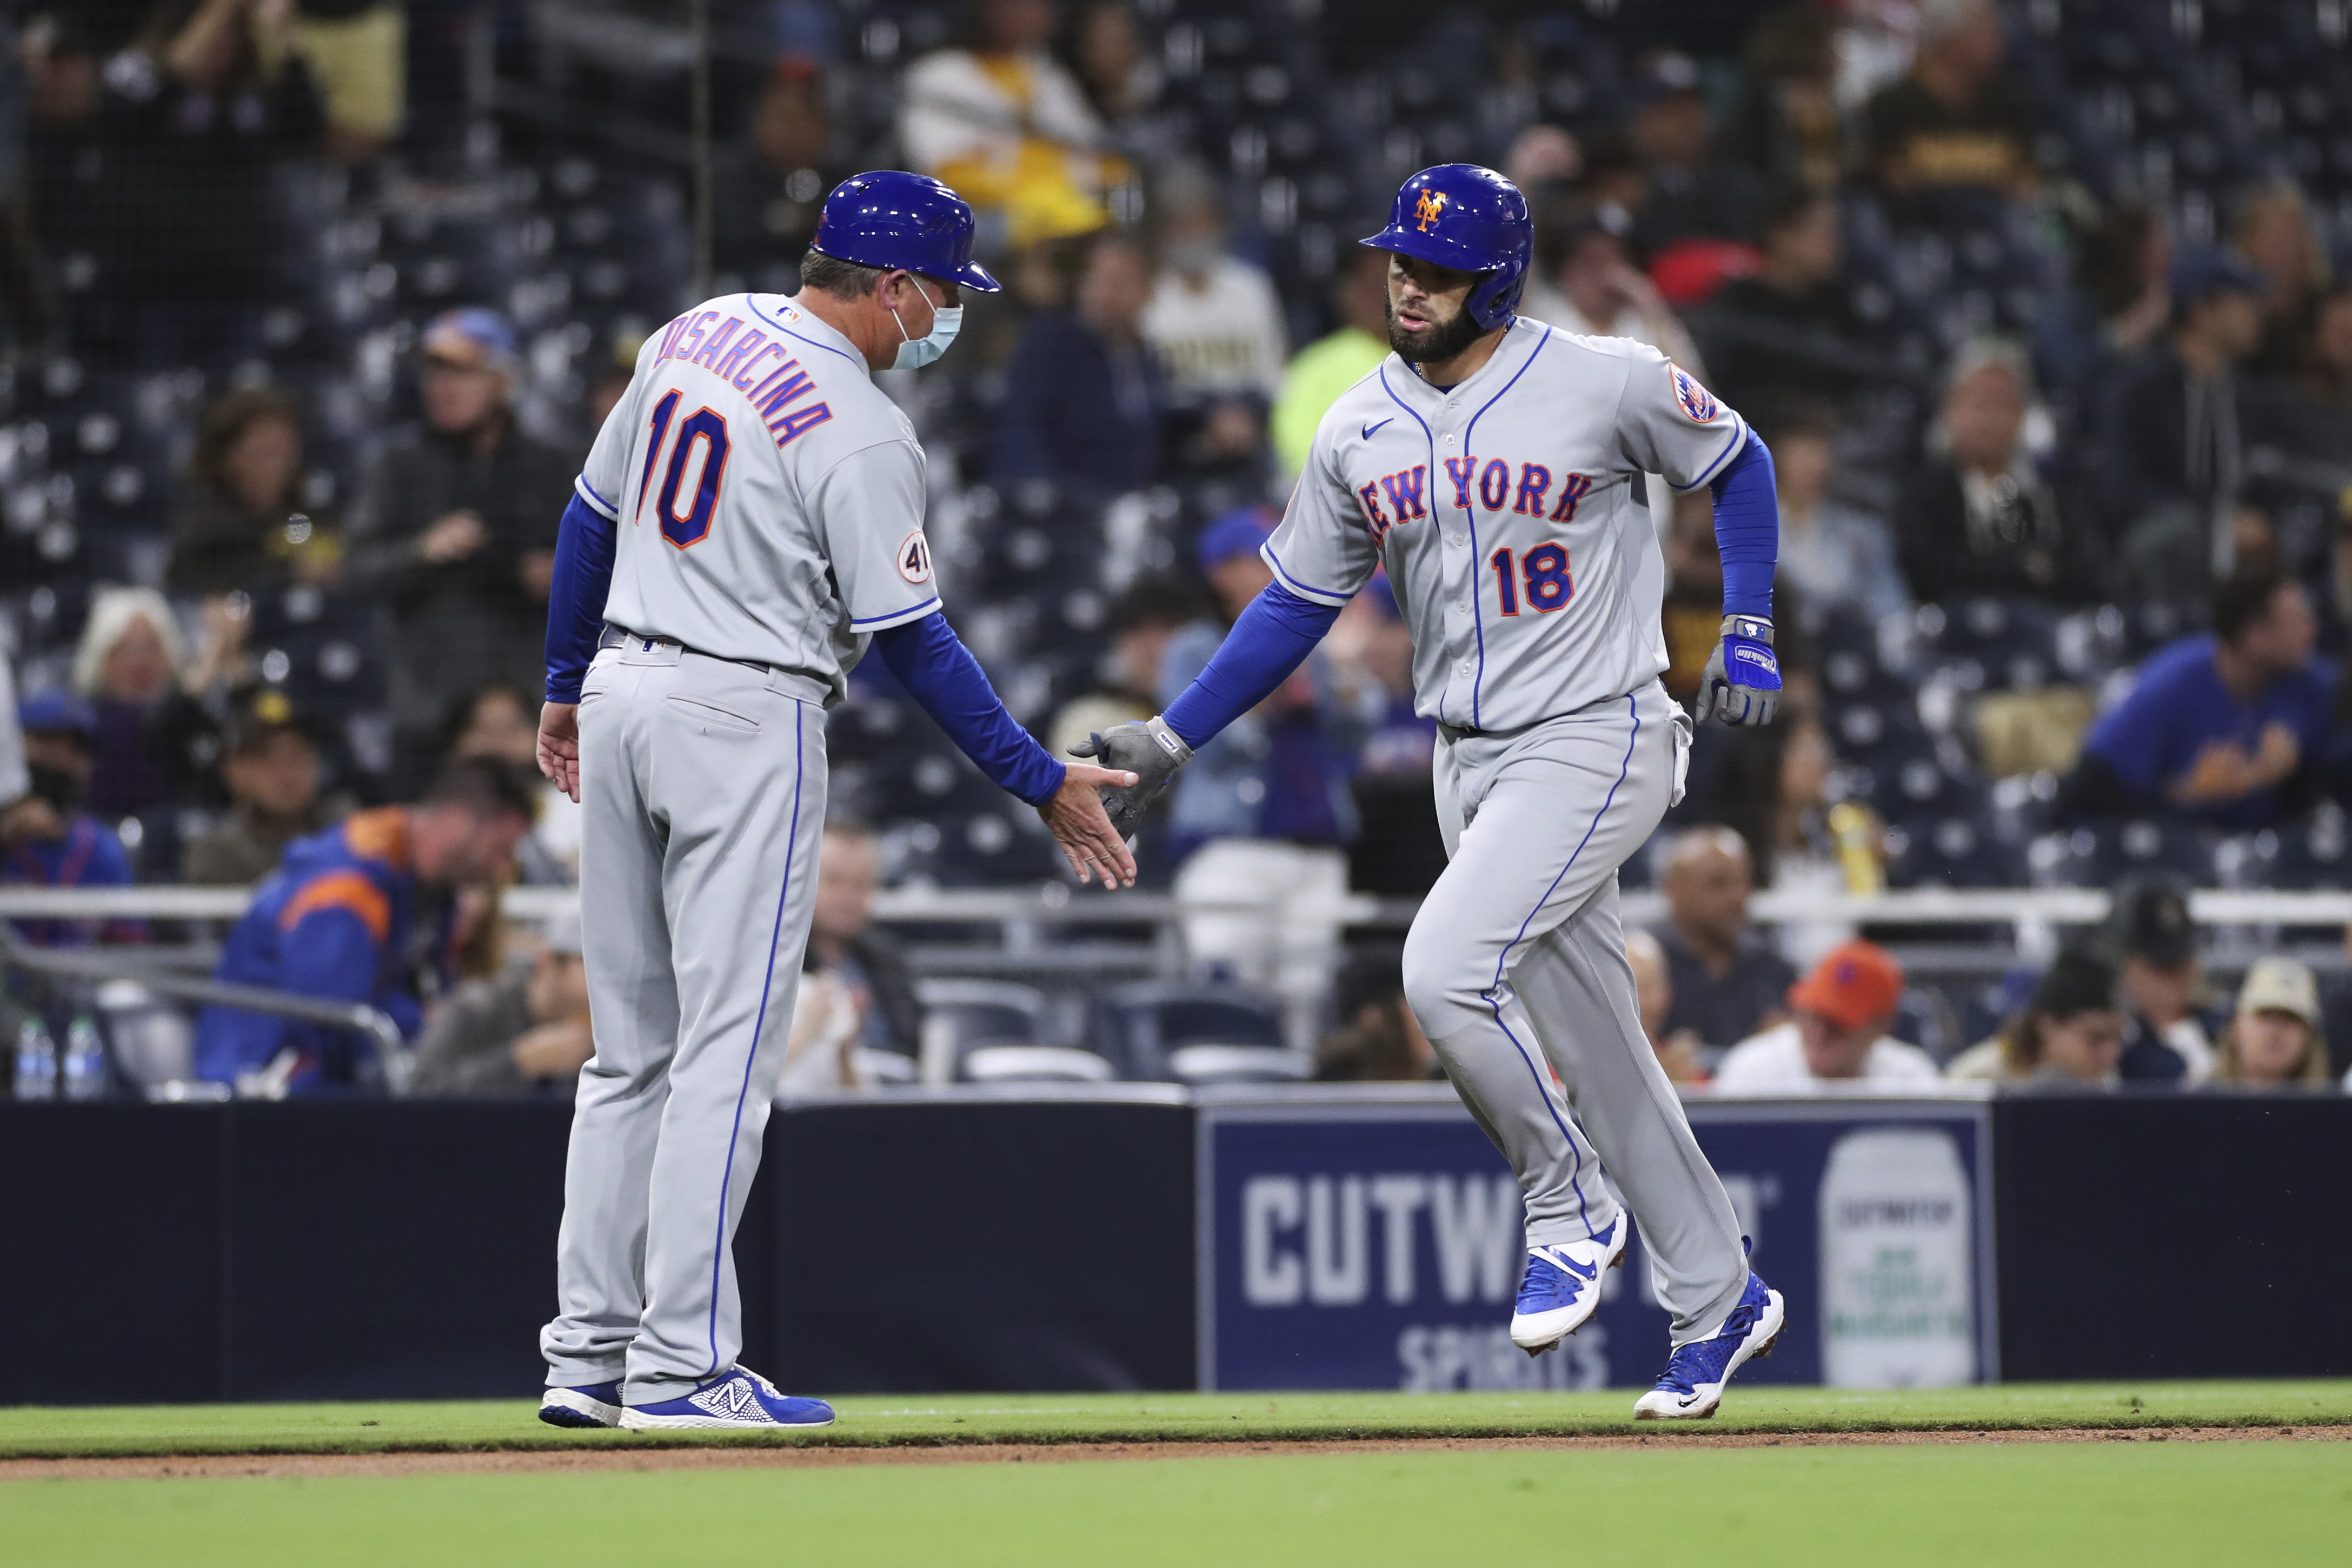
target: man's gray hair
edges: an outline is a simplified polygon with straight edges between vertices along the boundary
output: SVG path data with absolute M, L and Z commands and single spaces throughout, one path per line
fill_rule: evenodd
M 872 294 L 886 269 L 841 259 L 812 248 L 805 252 L 799 268 L 803 289 L 818 289 L 836 299 L 848 302 Z

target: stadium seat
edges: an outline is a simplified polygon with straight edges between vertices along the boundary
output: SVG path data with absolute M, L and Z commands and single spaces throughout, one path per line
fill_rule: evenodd
M 1093 1001 L 1090 1034 L 1100 1053 L 1120 1069 L 1120 1077 L 1141 1081 L 1183 1081 L 1177 1071 L 1177 1054 L 1190 1046 L 1241 1047 L 1278 1051 L 1284 1044 L 1279 1003 L 1238 986 L 1142 981 L 1098 993 Z M 1192 1058 L 1201 1068 L 1234 1061 L 1237 1058 Z
M 992 981 L 930 978 L 917 982 L 917 993 L 925 1011 L 921 1037 L 921 1074 L 925 1082 L 942 1083 L 960 1080 L 962 1058 L 975 1048 L 1002 1046 L 1033 1046 L 1048 1042 L 1049 1005 L 1045 994 L 1028 985 Z
M 1885 837 L 1887 881 L 1893 887 L 2000 888 L 2021 884 L 2027 858 L 2024 847 L 2002 834 L 1995 818 L 1983 814 L 1926 818 L 1888 826 Z

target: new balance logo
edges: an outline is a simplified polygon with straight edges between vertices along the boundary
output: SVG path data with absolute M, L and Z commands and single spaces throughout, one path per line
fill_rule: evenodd
M 688 1402 L 716 1415 L 730 1419 L 739 1419 L 755 1411 L 758 1405 L 757 1389 L 746 1379 L 731 1378 L 688 1396 Z

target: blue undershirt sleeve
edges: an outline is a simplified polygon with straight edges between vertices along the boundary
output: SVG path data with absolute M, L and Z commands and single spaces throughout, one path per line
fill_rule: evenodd
M 1031 805 L 1042 805 L 1060 789 L 1067 769 L 1014 721 L 999 699 L 982 668 L 940 613 L 874 633 L 873 644 L 886 666 L 964 753 L 994 783 Z
M 1339 607 L 1315 604 L 1289 592 L 1277 582 L 1268 586 L 1245 609 L 1202 673 L 1166 710 L 1161 718 L 1188 746 L 1197 749 L 1270 696 L 1305 659 L 1340 614 Z
M 1775 470 L 1769 448 L 1751 428 L 1738 457 L 1709 484 L 1714 500 L 1714 521 L 1722 569 L 1725 614 L 1770 618 L 1779 534 Z
M 615 530 L 614 522 L 596 510 L 575 492 L 562 518 L 550 595 L 545 647 L 547 700 L 576 704 L 588 665 L 596 654 L 614 559 Z

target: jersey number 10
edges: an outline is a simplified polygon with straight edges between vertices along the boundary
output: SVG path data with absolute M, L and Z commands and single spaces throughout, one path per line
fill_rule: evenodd
M 706 405 L 678 424 L 656 503 L 663 537 L 682 550 L 700 542 L 709 533 L 730 445 L 725 416 Z M 658 400 L 652 416 L 648 458 L 641 479 L 635 516 L 642 517 L 647 492 L 682 395 L 674 389 Z M 684 515 L 677 509 L 688 458 L 697 442 L 703 444 L 704 456 L 698 479 Z
M 1496 551 L 1489 561 L 1496 574 L 1501 616 L 1514 616 L 1519 614 L 1522 581 L 1526 604 L 1539 613 L 1551 613 L 1567 605 L 1574 592 L 1568 549 L 1559 543 L 1544 543 L 1528 551 L 1515 564 L 1514 552 L 1507 548 Z

